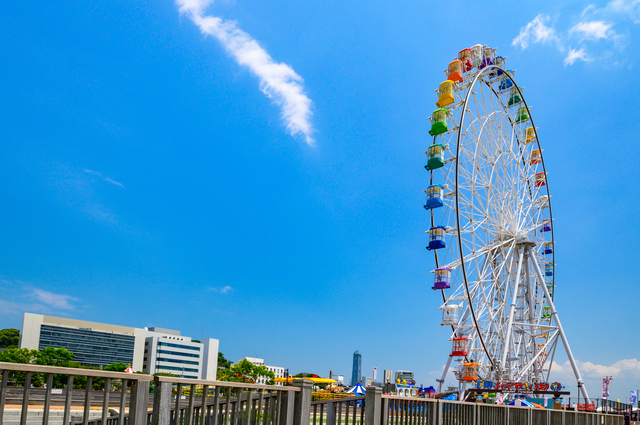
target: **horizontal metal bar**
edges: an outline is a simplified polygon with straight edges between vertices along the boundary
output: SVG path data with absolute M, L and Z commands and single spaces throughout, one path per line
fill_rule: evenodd
M 253 384 L 218 381 L 201 380 L 195 379 L 170 377 L 162 376 L 158 376 L 154 378 L 161 382 L 179 383 L 184 384 L 207 385 L 211 387 L 217 387 L 215 386 L 247 389 L 260 389 L 281 391 L 290 392 L 299 392 L 300 388 L 296 387 L 282 386 L 276 386 Z
M 76 376 L 85 376 L 124 379 L 139 381 L 153 381 L 154 377 L 150 375 L 105 371 L 90 369 L 71 368 L 48 366 L 43 366 L 27 364 L 0 362 L 0 370 L 16 371 L 20 371 L 36 373 L 48 373 L 69 375 Z

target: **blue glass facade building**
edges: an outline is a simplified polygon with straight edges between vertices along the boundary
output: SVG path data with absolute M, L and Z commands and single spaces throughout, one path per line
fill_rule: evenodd
M 362 356 L 360 352 L 359 351 L 355 351 L 353 357 L 353 362 L 352 375 L 351 386 L 356 385 L 357 382 L 361 380 L 362 368 Z

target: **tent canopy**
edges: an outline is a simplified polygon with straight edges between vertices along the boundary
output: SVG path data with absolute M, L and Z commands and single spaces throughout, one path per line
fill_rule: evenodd
M 366 390 L 362 385 L 360 382 L 357 382 L 355 386 L 346 392 L 349 393 L 358 394 L 362 394 L 362 395 L 366 394 Z
M 520 399 L 515 399 L 508 403 L 508 405 L 515 406 L 536 407 L 532 403 L 526 400 Z

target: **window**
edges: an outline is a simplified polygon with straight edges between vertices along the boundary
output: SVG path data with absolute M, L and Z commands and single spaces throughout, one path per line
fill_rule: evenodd
M 175 351 L 163 350 L 159 349 L 158 348 L 157 353 L 162 354 L 167 354 L 180 356 L 185 357 L 189 357 L 200 358 L 199 354 L 189 353 L 184 353 Z
M 187 345 L 169 343 L 165 342 L 160 342 L 159 341 L 158 346 L 162 346 L 169 347 L 186 349 L 191 350 L 200 351 L 200 347 L 186 346 Z
M 195 369 L 183 367 L 177 367 L 161 365 L 157 365 L 155 369 L 172 370 L 176 371 L 193 372 L 198 372 L 198 369 Z
M 158 356 L 157 361 L 162 361 L 167 362 L 184 364 L 195 365 L 199 365 L 199 362 L 190 361 L 177 359 L 172 359 L 159 357 Z

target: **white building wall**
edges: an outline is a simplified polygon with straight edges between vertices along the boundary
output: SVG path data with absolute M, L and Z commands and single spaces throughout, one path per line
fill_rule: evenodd
M 44 319 L 44 315 L 28 313 L 23 313 L 22 331 L 20 334 L 19 348 L 23 348 L 39 350 L 40 331 Z
M 181 336 L 179 331 L 157 328 L 151 328 L 146 334 L 144 353 L 144 371 L 150 374 L 161 372 L 197 379 L 215 380 L 217 376 L 217 363 L 219 340 L 210 338 L 206 339 L 202 343 L 195 342 L 189 337 Z
M 204 350 L 203 353 L 203 362 L 202 379 L 209 380 L 216 380 L 217 376 L 218 360 L 219 340 L 211 338 L 202 340 Z

